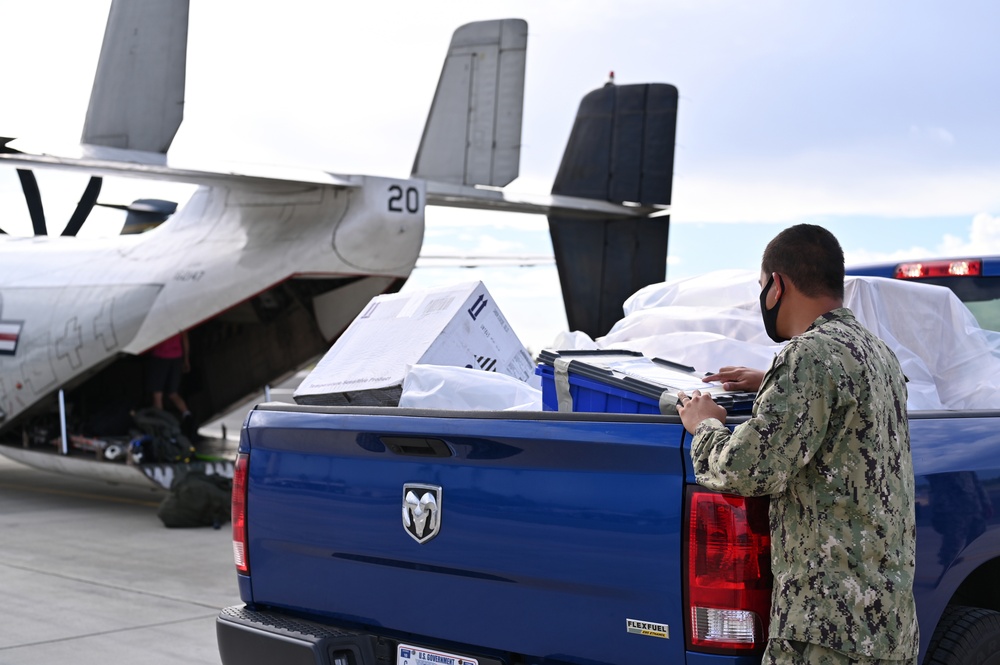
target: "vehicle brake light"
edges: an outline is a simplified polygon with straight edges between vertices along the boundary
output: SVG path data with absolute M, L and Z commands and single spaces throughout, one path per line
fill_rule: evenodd
M 239 573 L 249 575 L 246 503 L 249 455 L 245 453 L 239 453 L 236 459 L 234 469 L 232 499 L 233 552 L 235 565 Z
M 770 563 L 770 535 L 768 519 L 768 500 L 764 498 L 747 498 L 690 487 L 688 493 L 687 555 L 685 596 L 690 615 L 686 628 L 689 649 L 722 654 L 762 652 L 766 641 L 773 581 Z
M 935 277 L 948 277 L 977 276 L 982 274 L 982 261 L 978 259 L 964 259 L 960 260 L 949 260 L 905 263 L 897 265 L 895 272 L 895 277 L 901 279 L 909 279 Z

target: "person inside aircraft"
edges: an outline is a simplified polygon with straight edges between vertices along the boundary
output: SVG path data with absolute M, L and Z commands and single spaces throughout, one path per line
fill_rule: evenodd
M 165 394 L 179 414 L 183 425 L 189 425 L 192 415 L 179 391 L 182 375 L 190 371 L 190 355 L 188 333 L 184 331 L 165 340 L 149 351 L 147 363 L 147 387 L 152 396 L 152 407 L 163 410 Z

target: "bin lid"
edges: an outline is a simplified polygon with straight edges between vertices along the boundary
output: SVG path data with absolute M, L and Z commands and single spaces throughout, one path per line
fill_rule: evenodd
M 543 350 L 538 357 L 538 363 L 554 367 L 557 359 L 567 360 L 567 372 L 629 391 L 663 403 L 664 392 L 675 398 L 678 391 L 690 392 L 696 390 L 711 394 L 716 402 L 731 412 L 749 412 L 757 393 L 741 391 L 725 391 L 720 383 L 703 383 L 701 374 L 693 367 L 660 358 L 649 358 L 637 351 L 618 349 L 583 350 Z

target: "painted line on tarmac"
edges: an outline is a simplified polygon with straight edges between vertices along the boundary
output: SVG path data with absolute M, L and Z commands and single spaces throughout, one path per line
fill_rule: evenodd
M 78 583 L 143 596 L 209 609 L 218 609 L 217 605 L 196 600 L 188 599 L 136 588 L 99 581 L 30 566 L 0 561 L 0 568 L 8 568 L 37 574 L 49 577 L 67 580 Z
M 216 618 L 218 614 L 190 617 L 174 620 L 134 626 L 69 636 L 27 643 L 4 646 L 0 646 L 0 651 L 8 651 L 50 644 L 80 640 L 120 633 L 128 632 L 178 624 L 195 621 L 203 621 Z
M 65 496 L 77 498 L 83 498 L 101 501 L 121 503 L 151 507 L 159 507 L 160 501 L 152 502 L 120 497 L 114 497 L 96 494 L 25 486 L 6 483 L 0 483 L 0 489 L 6 489 Z

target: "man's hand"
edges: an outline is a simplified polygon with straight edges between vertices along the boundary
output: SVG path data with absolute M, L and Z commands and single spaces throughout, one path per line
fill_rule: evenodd
M 725 423 L 727 413 L 724 407 L 717 405 L 709 393 L 702 394 L 700 390 L 693 390 L 691 397 L 682 392 L 678 392 L 677 410 L 686 429 L 690 434 L 694 435 L 699 424 L 704 420 L 710 418 L 715 418 Z
M 754 392 L 758 391 L 763 380 L 764 372 L 760 370 L 744 367 L 736 367 L 729 366 L 720 368 L 717 373 L 706 376 L 701 380 L 705 382 L 721 382 L 724 390 L 731 391 L 741 391 Z

